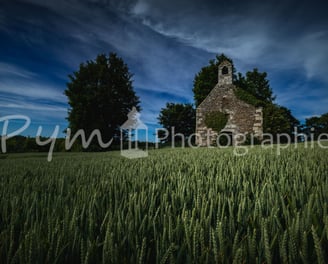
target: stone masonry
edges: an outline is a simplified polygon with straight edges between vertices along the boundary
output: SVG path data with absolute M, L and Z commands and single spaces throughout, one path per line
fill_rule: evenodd
M 205 116 L 212 111 L 219 111 L 228 114 L 228 121 L 225 127 L 219 132 L 229 134 L 233 145 L 236 145 L 238 140 L 238 134 L 252 134 L 260 139 L 263 133 L 262 124 L 263 126 L 262 108 L 257 108 L 241 100 L 236 97 L 234 91 L 237 88 L 233 85 L 232 72 L 232 64 L 228 61 L 223 61 L 218 68 L 218 83 L 200 105 L 196 108 L 196 144 L 203 146 L 207 146 L 210 144 L 216 144 L 218 133 L 205 125 Z

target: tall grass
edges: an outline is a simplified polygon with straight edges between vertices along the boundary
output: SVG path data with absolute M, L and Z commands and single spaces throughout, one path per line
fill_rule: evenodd
M 248 155 L 241 157 L 234 156 L 231 149 L 171 149 L 151 151 L 148 158 L 130 160 L 120 157 L 118 153 L 105 153 L 63 154 L 55 157 L 49 164 L 44 157 L 10 156 L 0 161 L 0 263 L 7 263 L 280 263 L 323 263 L 328 260 L 328 160 L 327 151 L 323 149 L 306 149 L 300 147 L 283 150 L 280 156 L 276 156 L 274 150 L 252 149 Z

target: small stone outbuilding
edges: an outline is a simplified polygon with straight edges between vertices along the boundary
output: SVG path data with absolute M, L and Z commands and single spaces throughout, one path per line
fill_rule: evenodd
M 218 68 L 218 82 L 201 104 L 196 108 L 196 134 L 198 135 L 196 138 L 196 143 L 201 146 L 207 146 L 209 143 L 212 144 L 216 141 L 220 133 L 224 133 L 227 135 L 231 135 L 231 144 L 234 145 L 236 144 L 237 135 L 242 134 L 251 134 L 261 139 L 263 132 L 263 125 L 262 108 L 257 108 L 237 98 L 235 92 L 237 88 L 233 83 L 233 73 L 232 64 L 228 61 L 223 61 Z M 219 112 L 217 111 L 227 114 L 228 120 L 224 128 L 219 132 L 215 131 L 210 127 L 206 127 L 205 120 L 206 116 L 211 112 Z

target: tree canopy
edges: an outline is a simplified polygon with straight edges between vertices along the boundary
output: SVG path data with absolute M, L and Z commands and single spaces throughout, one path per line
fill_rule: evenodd
M 90 136 L 94 129 L 99 129 L 101 133 L 103 141 L 107 141 L 113 138 L 118 137 L 120 132 L 119 127 L 127 118 L 128 113 L 134 106 L 140 111 L 139 100 L 132 86 L 132 75 L 129 71 L 128 66 L 124 63 L 123 59 L 119 57 L 114 53 L 110 53 L 109 56 L 102 54 L 98 55 L 95 60 L 80 64 L 79 70 L 69 76 L 69 81 L 65 93 L 68 98 L 68 102 L 70 107 L 68 115 L 69 127 L 74 134 L 79 128 L 85 131 L 86 136 Z
M 321 133 L 328 133 L 328 113 L 326 113 L 320 116 L 314 116 L 306 119 L 305 122 L 305 127 L 304 132 L 308 134 L 312 133 L 313 135 L 314 133 L 314 138 L 317 139 Z
M 158 120 L 161 125 L 171 133 L 171 128 L 174 127 L 174 134 L 180 133 L 187 137 L 195 132 L 195 110 L 191 104 L 173 103 L 167 103 L 165 108 L 162 108 L 159 115 Z M 171 141 L 171 136 L 170 135 L 165 141 Z M 176 139 L 181 140 L 181 137 Z
M 275 96 L 273 96 L 273 92 L 270 86 L 269 81 L 267 78 L 267 73 L 265 72 L 259 72 L 257 68 L 254 68 L 253 71 L 249 71 L 247 72 L 245 77 L 240 73 L 238 73 L 238 77 L 236 81 L 235 82 L 236 86 L 246 91 L 250 94 L 254 96 L 259 100 L 264 103 L 271 103 L 275 100 Z
M 265 133 L 269 133 L 273 135 L 281 134 L 282 133 L 286 133 L 290 135 L 291 136 L 294 131 L 294 127 L 298 127 L 301 123 L 294 117 L 289 109 L 285 107 L 270 103 L 265 106 L 263 112 L 263 130 Z

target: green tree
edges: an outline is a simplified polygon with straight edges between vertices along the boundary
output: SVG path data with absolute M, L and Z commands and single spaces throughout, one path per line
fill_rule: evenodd
M 304 132 L 308 134 L 312 133 L 314 134 L 314 138 L 317 139 L 320 134 L 324 133 L 328 133 L 328 113 L 326 113 L 322 115 L 317 117 L 318 116 L 314 116 L 306 119 L 305 122 L 305 127 Z
M 161 125 L 170 132 L 172 127 L 174 127 L 174 132 L 175 134 L 179 133 L 183 134 L 186 138 L 195 132 L 195 110 L 192 104 L 171 103 L 167 103 L 165 108 L 162 108 L 158 117 L 158 120 Z M 171 141 L 171 135 L 170 135 L 165 141 Z M 176 137 L 177 141 L 182 139 L 180 137 Z M 161 137 L 164 135 L 160 134 L 159 136 Z
M 270 86 L 269 81 L 267 78 L 267 73 L 265 72 L 259 72 L 257 68 L 254 68 L 253 71 L 249 71 L 246 73 L 246 77 L 245 77 L 240 73 L 238 73 L 238 77 L 236 81 L 235 82 L 236 86 L 246 91 L 257 98 L 259 100 L 263 102 L 262 104 L 271 103 L 275 100 L 275 96 L 273 96 L 273 92 Z
M 225 60 L 229 61 L 233 64 L 233 63 L 232 59 L 228 57 L 224 54 L 223 53 L 220 55 L 216 55 L 216 59 L 212 60 L 209 61 L 209 65 L 206 66 L 201 69 L 200 72 L 195 75 L 193 87 L 195 105 L 197 108 L 199 104 L 203 101 L 218 82 L 218 65 L 224 61 Z M 234 81 L 236 78 L 234 65 L 233 67 L 233 73 Z
M 94 129 L 99 129 L 101 133 L 103 142 L 107 142 L 112 138 L 117 138 L 120 132 L 119 127 L 126 119 L 128 113 L 134 105 L 140 111 L 139 103 L 140 102 L 133 89 L 132 84 L 132 75 L 129 71 L 128 67 L 121 58 L 114 53 L 110 53 L 109 56 L 102 54 L 98 55 L 94 61 L 89 61 L 81 64 L 78 71 L 69 76 L 70 81 L 67 84 L 67 88 L 65 91 L 70 107 L 68 115 L 69 127 L 73 133 L 80 129 L 84 130 L 88 138 Z
M 285 133 L 291 136 L 294 131 L 294 127 L 299 127 L 300 123 L 292 114 L 290 110 L 285 107 L 270 103 L 265 106 L 263 112 L 263 129 L 264 133 L 269 133 L 275 136 L 278 134 Z

